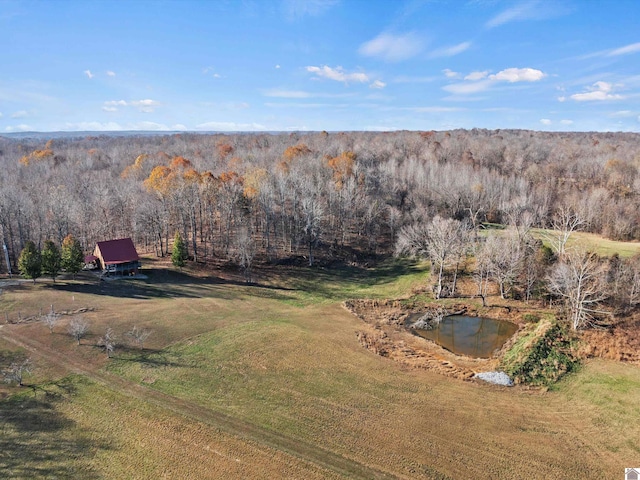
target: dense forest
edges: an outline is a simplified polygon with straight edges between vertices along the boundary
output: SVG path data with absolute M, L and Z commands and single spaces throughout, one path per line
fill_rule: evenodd
M 437 216 L 465 221 L 474 228 L 486 223 L 513 224 L 526 221 L 529 226 L 550 227 L 559 212 L 569 210 L 579 218 L 581 229 L 619 240 L 640 239 L 640 135 L 631 133 L 551 133 L 515 130 L 480 130 L 438 132 L 242 134 L 194 134 L 64 137 L 49 139 L 0 137 L 0 225 L 13 265 L 27 241 L 32 240 L 40 247 L 48 238 L 60 245 L 66 234 L 73 234 L 87 251 L 99 240 L 130 236 L 144 250 L 166 256 L 176 230 L 187 242 L 190 257 L 200 262 L 215 258 L 238 260 L 249 254 L 271 262 L 301 256 L 307 259 L 357 261 L 393 252 L 398 232 L 405 226 L 427 221 Z
M 70 234 L 87 253 L 100 240 L 131 237 L 142 251 L 160 256 L 171 254 L 174 238 L 186 246 L 185 256 L 198 263 L 227 262 L 240 266 L 249 281 L 254 260 L 279 263 L 363 265 L 394 253 L 416 255 L 431 260 L 435 298 L 454 295 L 459 271 L 464 271 L 467 257 L 473 256 L 472 277 L 484 302 L 491 283 L 503 298 L 564 297 L 570 305 L 571 323 L 576 329 L 591 323 L 596 305 L 606 298 L 625 309 L 640 304 L 640 258 L 602 260 L 589 252 L 564 250 L 570 233 L 580 229 L 618 240 L 640 240 L 640 151 L 640 135 L 629 133 L 549 133 L 514 130 L 458 130 L 449 132 L 238 134 L 193 134 L 106 136 L 0 139 L 0 233 L 14 267 L 22 250 L 49 250 Z M 530 233 L 535 226 L 555 232 L 546 247 Z M 479 235 L 480 229 L 508 228 L 503 234 Z

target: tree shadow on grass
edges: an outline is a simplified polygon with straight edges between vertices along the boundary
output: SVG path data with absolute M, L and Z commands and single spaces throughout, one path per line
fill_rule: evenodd
M 217 277 L 205 277 L 189 275 L 188 273 L 164 269 L 147 269 L 144 275 L 148 278 L 125 277 L 105 281 L 88 274 L 78 281 L 49 283 L 44 287 L 59 291 L 109 296 L 121 298 L 149 299 L 160 298 L 193 298 L 214 297 L 229 300 L 237 298 L 237 293 L 224 287 L 229 285 L 242 286 L 247 286 L 246 282 L 222 279 Z M 267 289 L 277 289 L 277 287 L 261 285 L 260 288 Z
M 92 439 L 89 432 L 78 427 L 76 423 L 58 410 L 56 404 L 63 401 L 75 392 L 75 385 L 71 382 L 64 380 L 44 386 L 32 386 L 31 391 L 27 390 L 0 401 L 0 470 L 2 478 L 71 478 L 96 479 L 101 477 L 88 465 L 87 460 L 99 450 L 110 448 Z
M 394 281 L 403 276 L 424 271 L 416 262 L 408 259 L 394 259 L 383 263 L 373 268 L 369 268 L 347 265 L 332 267 L 296 267 L 295 272 L 287 282 L 297 290 L 310 293 L 317 297 L 329 300 L 345 300 L 359 290 L 383 285 Z
M 193 368 L 197 366 L 192 363 L 182 362 L 173 359 L 171 354 L 163 350 L 145 348 L 141 349 L 136 347 L 120 346 L 117 353 L 113 354 L 111 358 L 115 361 L 127 362 L 140 364 L 141 368 L 165 368 L 169 367 L 188 368 Z

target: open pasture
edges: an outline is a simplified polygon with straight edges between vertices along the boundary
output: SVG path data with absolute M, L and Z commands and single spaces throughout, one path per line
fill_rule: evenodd
M 0 466 L 9 478 L 26 478 L 28 472 L 86 478 L 330 478 L 334 477 L 373 478 L 615 478 L 640 458 L 636 440 L 640 437 L 640 369 L 636 366 L 595 359 L 547 392 L 455 380 L 428 371 L 408 369 L 362 348 L 355 337 L 361 321 L 341 307 L 341 301 L 350 297 L 397 298 L 427 279 L 425 265 L 389 263 L 370 270 L 274 269 L 258 272 L 256 286 L 229 279 L 171 271 L 152 261 L 148 279 L 101 282 L 91 278 L 51 282 L 43 280 L 5 289 L 0 299 L 0 318 L 21 308 L 25 317 L 53 304 L 56 311 L 88 308 L 82 315 L 92 324 L 90 333 L 78 347 L 66 332 L 67 314 L 51 335 L 45 325 L 35 322 L 1 325 L 0 348 L 28 351 L 36 367 L 26 382 L 39 387 L 3 387 L 3 391 L 21 395 L 2 401 L 4 445 Z M 109 325 L 121 339 L 134 325 L 154 330 L 142 349 L 134 345 L 117 348 L 111 360 L 95 343 Z M 64 439 L 45 455 L 40 452 L 55 438 Z

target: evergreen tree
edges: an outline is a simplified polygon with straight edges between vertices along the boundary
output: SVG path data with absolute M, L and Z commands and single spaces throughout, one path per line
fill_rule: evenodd
M 185 266 L 188 255 L 187 247 L 179 232 L 176 231 L 171 257 L 173 265 L 177 267 L 181 268 Z
M 79 241 L 70 234 L 63 240 L 61 252 L 61 266 L 67 273 L 71 273 L 74 277 L 82 268 L 84 264 L 84 256 Z
M 42 271 L 42 262 L 41 255 L 33 241 L 28 241 L 20 254 L 18 262 L 18 267 L 21 274 L 26 278 L 33 279 L 34 283 L 39 276 L 40 278 Z
M 54 282 L 56 277 L 60 272 L 61 268 L 61 252 L 52 240 L 47 240 L 41 253 L 42 265 L 42 273 L 51 276 Z

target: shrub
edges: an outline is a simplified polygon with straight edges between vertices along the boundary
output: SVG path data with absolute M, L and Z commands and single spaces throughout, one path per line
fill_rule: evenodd
M 540 316 L 535 314 L 528 313 L 523 315 L 523 320 L 527 323 L 536 323 L 540 321 Z

